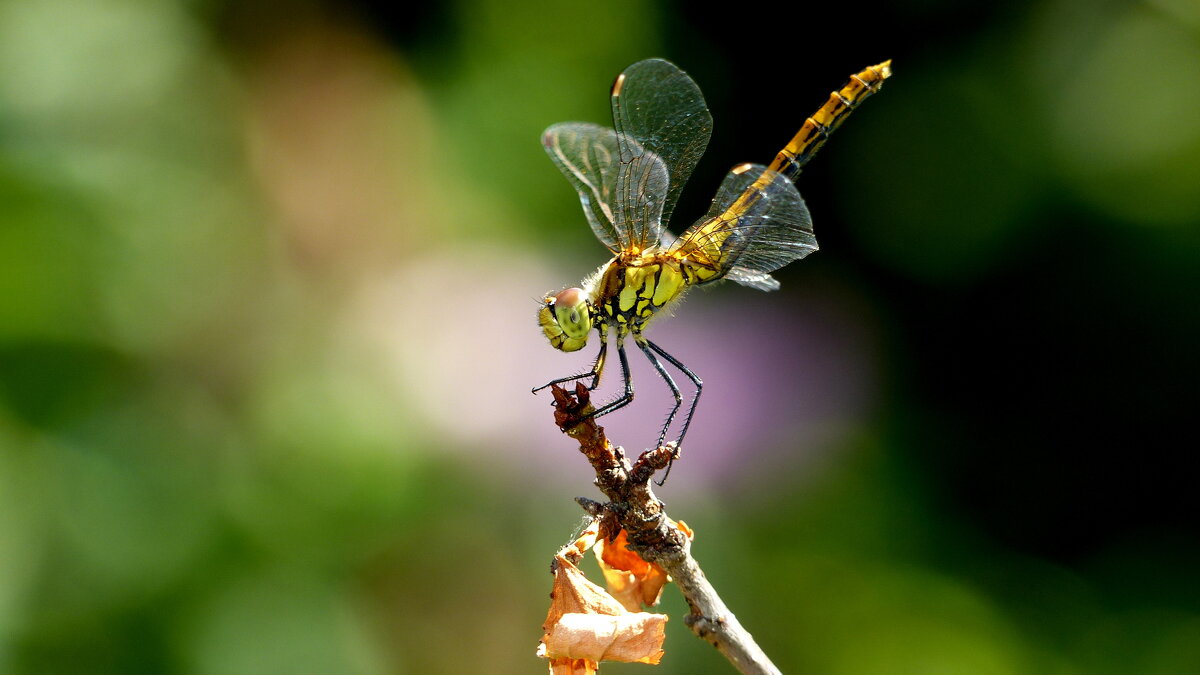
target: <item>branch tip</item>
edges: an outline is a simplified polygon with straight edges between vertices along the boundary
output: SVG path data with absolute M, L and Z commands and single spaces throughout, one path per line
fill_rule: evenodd
M 583 497 L 576 497 L 575 501 L 590 515 L 597 518 L 601 517 L 605 510 L 605 505 L 599 502 Z
M 612 542 L 622 530 L 627 535 L 628 547 L 644 561 L 659 565 L 673 579 L 689 605 L 690 613 L 684 620 L 694 634 L 715 646 L 742 674 L 779 674 L 778 670 L 726 606 L 691 554 L 691 530 L 669 518 L 664 505 L 653 493 L 651 479 L 657 471 L 668 468 L 679 456 L 677 444 L 670 443 L 645 451 L 631 464 L 620 447 L 612 444 L 592 415 L 596 409 L 590 404 L 590 393 L 582 383 L 577 382 L 573 392 L 555 384 L 551 389 L 554 399 L 554 421 L 562 431 L 578 442 L 580 450 L 591 464 L 596 475 L 595 484 L 610 501 L 603 503 L 582 497 L 575 500 L 585 511 L 599 520 L 597 536 Z

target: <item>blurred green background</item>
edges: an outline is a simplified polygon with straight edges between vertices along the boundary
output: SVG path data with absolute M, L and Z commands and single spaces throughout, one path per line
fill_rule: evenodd
M 896 76 L 850 119 L 800 178 L 823 250 L 780 273 L 783 291 L 769 295 L 734 286 L 697 294 L 650 335 L 706 378 L 706 393 L 686 449 L 661 497 L 699 533 L 694 552 L 729 604 L 786 673 L 1174 674 L 1200 671 L 1200 501 L 1192 462 L 1200 328 L 1200 6 L 1193 0 L 960 3 L 944 0 L 713 8 L 642 0 L 547 5 L 480 0 L 435 4 L 110 0 L 0 0 L 0 673 L 531 673 L 545 668 L 533 655 L 548 602 L 550 558 L 581 520 L 572 496 L 596 496 L 585 462 L 553 427 L 548 401 L 528 388 L 585 366 L 589 353 L 562 355 L 546 345 L 533 319 L 540 294 L 572 284 L 605 260 L 572 192 L 538 147 L 541 129 L 568 118 L 608 123 L 607 88 L 622 67 L 650 55 L 672 59 L 697 79 L 715 116 L 714 139 L 677 211 L 676 232 L 700 214 L 729 166 L 768 159 L 851 72 L 892 57 Z M 615 441 L 640 451 L 667 408 L 661 384 L 639 363 L 639 402 L 604 421 Z M 685 630 L 679 594 L 668 587 L 665 673 L 727 672 L 719 657 Z M 648 672 L 619 663 L 604 672 Z

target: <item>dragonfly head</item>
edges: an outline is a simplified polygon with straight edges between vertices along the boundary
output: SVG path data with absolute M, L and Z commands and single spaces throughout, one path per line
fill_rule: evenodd
M 588 301 L 587 294 L 581 288 L 568 288 L 553 296 L 546 297 L 538 315 L 538 320 L 544 334 L 555 348 L 569 352 L 578 350 L 586 345 L 589 332 L 593 324 L 591 306 Z

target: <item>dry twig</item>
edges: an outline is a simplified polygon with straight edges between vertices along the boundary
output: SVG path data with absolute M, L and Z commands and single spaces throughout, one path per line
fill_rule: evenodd
M 694 633 L 714 646 L 743 674 L 779 674 L 778 670 L 723 602 L 690 553 L 690 539 L 667 519 L 663 504 L 653 494 L 649 481 L 655 472 L 666 467 L 673 455 L 674 447 L 666 446 L 646 451 L 633 463 L 628 460 L 621 448 L 610 444 L 602 429 L 588 413 L 592 410 L 587 389 L 578 382 L 573 393 L 557 386 L 553 387 L 556 423 L 566 434 L 579 442 L 581 452 L 588 458 L 596 474 L 595 484 L 610 501 L 604 504 L 581 498 L 580 503 L 588 512 L 601 518 L 601 533 L 611 537 L 623 528 L 627 533 L 630 547 L 645 560 L 660 565 L 679 587 L 690 608 L 690 615 L 684 621 Z

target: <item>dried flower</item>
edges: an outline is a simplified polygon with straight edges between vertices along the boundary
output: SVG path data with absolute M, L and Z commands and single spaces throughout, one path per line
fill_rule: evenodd
M 576 541 L 563 548 L 555 558 L 551 605 L 543 627 L 544 633 L 536 654 L 550 660 L 549 671 L 552 675 L 583 675 L 596 672 L 600 662 L 605 660 L 657 664 L 663 655 L 662 646 L 667 615 L 630 611 L 604 589 L 589 581 L 570 558 L 578 559 L 581 553 L 595 542 L 597 530 L 594 523 Z

